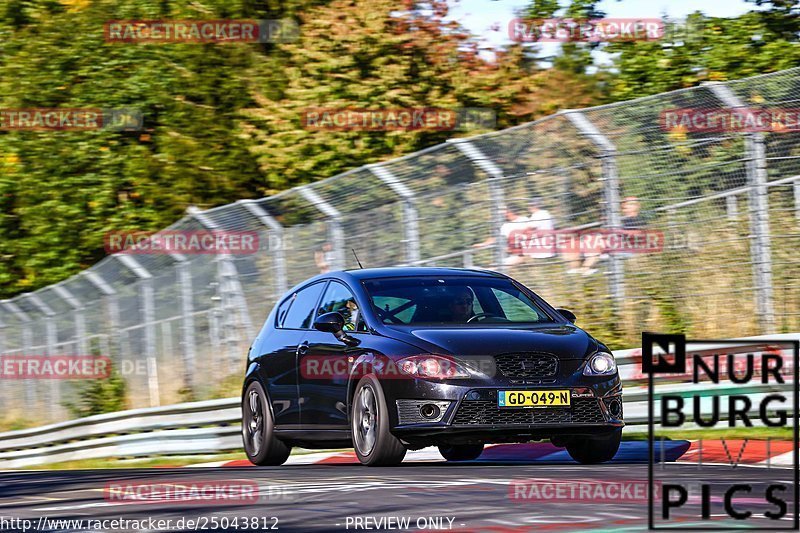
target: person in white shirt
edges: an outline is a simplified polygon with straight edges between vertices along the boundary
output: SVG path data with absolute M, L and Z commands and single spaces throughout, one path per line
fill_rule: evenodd
M 500 226 L 500 234 L 504 241 L 508 242 L 512 232 L 516 230 L 519 231 L 525 230 L 528 226 L 529 222 L 529 218 L 518 214 L 511 208 L 506 205 L 503 210 L 506 221 Z M 507 265 L 515 265 L 522 261 L 523 258 L 518 248 L 509 243 L 506 256 L 504 262 Z M 473 245 L 474 248 L 483 248 L 493 244 L 497 241 L 494 237 L 490 237 L 482 242 Z
M 530 216 L 526 218 L 526 229 L 542 232 L 544 236 L 548 236 L 554 229 L 554 224 L 552 216 L 546 209 L 542 208 L 542 203 L 540 198 L 534 198 L 529 202 Z M 539 259 L 549 258 L 555 255 L 551 250 L 547 252 L 530 252 L 524 254 L 528 257 Z

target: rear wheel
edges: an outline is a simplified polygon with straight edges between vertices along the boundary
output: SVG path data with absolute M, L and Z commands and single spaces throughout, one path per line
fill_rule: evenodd
M 593 464 L 602 463 L 611 460 L 616 454 L 619 448 L 621 440 L 621 430 L 616 430 L 610 434 L 600 437 L 585 437 L 567 442 L 566 447 L 569 454 L 573 459 L 582 464 Z
M 484 444 L 477 444 L 475 445 L 469 444 L 467 445 L 457 445 L 439 446 L 438 448 L 441 455 L 448 461 L 465 461 L 477 459 L 482 453 L 484 448 Z
M 393 466 L 401 463 L 408 449 L 389 431 L 389 422 L 388 411 L 383 393 L 379 383 L 374 376 L 368 375 L 361 379 L 356 387 L 351 412 L 351 428 L 354 447 L 357 456 L 360 462 L 368 466 Z
M 242 408 L 242 433 L 245 453 L 250 461 L 254 464 L 262 466 L 275 466 L 283 464 L 290 455 L 291 448 L 274 436 L 274 424 L 265 391 L 259 382 L 254 381 L 247 388 L 243 397 Z

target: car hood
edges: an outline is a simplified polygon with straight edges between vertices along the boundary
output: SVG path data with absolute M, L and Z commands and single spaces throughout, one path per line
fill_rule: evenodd
M 551 325 L 546 327 L 513 327 L 437 328 L 387 327 L 386 334 L 392 337 L 415 346 L 426 352 L 439 353 L 445 355 L 482 356 L 513 352 L 545 352 L 553 354 L 562 359 L 582 359 L 599 348 L 598 344 L 592 337 L 576 326 L 568 325 Z

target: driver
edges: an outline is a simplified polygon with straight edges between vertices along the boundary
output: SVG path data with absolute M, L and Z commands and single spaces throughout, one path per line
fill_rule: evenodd
M 473 304 L 474 298 L 472 291 L 468 287 L 464 287 L 457 290 L 448 304 L 448 309 L 451 316 L 451 321 L 456 322 L 466 322 L 474 316 Z
M 358 307 L 354 299 L 348 299 L 346 303 L 337 310 L 343 317 L 345 322 L 343 330 L 346 331 L 355 331 L 359 312 Z

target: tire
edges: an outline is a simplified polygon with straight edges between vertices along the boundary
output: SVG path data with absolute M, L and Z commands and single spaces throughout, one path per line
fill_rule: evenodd
M 401 463 L 407 451 L 406 447 L 391 433 L 387 406 L 382 389 L 377 379 L 372 374 L 362 378 L 356 386 L 351 410 L 350 423 L 353 443 L 356 455 L 361 463 L 368 466 L 394 466 Z
M 439 446 L 438 448 L 441 455 L 448 461 L 467 461 L 477 459 L 482 453 L 484 449 L 484 444 L 478 444 L 474 445 L 470 444 L 465 445 L 459 445 Z
M 621 430 L 616 430 L 609 435 L 601 437 L 589 437 L 567 442 L 566 448 L 570 456 L 576 461 L 582 464 L 594 464 L 606 462 L 612 459 L 616 454 L 619 448 L 621 440 Z
M 253 464 L 261 466 L 277 466 L 283 464 L 290 454 L 292 448 L 274 436 L 274 422 L 265 391 L 260 382 L 254 381 L 249 384 L 245 391 L 242 402 L 242 434 L 245 453 Z

